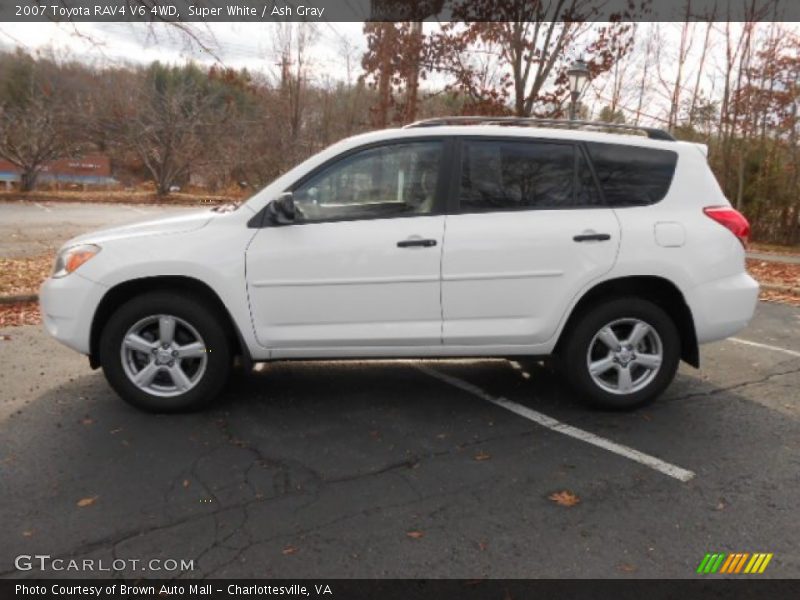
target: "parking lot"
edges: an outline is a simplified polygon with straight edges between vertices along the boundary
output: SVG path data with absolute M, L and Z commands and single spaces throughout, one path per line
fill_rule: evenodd
M 0 202 L 0 258 L 16 258 L 54 251 L 66 240 L 82 233 L 103 227 L 109 227 L 158 217 L 191 209 L 190 207 L 180 206 L 80 203 L 30 202 Z
M 675 383 L 658 403 L 630 414 L 590 411 L 548 368 L 532 360 L 289 362 L 259 365 L 253 374 L 236 373 L 222 401 L 202 414 L 159 417 L 134 411 L 115 396 L 99 371 L 91 371 L 86 360 L 49 338 L 38 326 L 0 328 L 0 517 L 5 543 L 0 546 L 0 577 L 40 576 L 40 571 L 15 571 L 16 556 L 42 554 L 68 559 L 129 559 L 123 575 L 157 577 L 674 577 L 692 577 L 706 552 L 769 552 L 775 555 L 762 577 L 800 577 L 797 507 L 800 479 L 800 308 L 761 302 L 752 325 L 735 339 L 704 346 L 700 371 L 683 366 Z M 186 209 L 150 206 L 0 204 L 0 256 L 24 256 L 50 250 L 80 231 Z M 193 570 L 142 572 L 135 562 L 153 559 L 193 560 Z M 47 570 L 45 576 L 109 576 L 113 573 Z
M 115 397 L 100 372 L 91 372 L 85 360 L 51 340 L 36 325 L 5 329 L 0 344 L 0 514 L 5 542 L 0 549 L 0 570 L 5 577 L 41 575 L 14 571 L 14 556 L 30 553 L 80 559 L 193 559 L 194 570 L 167 574 L 184 577 L 691 577 L 706 552 L 772 552 L 775 556 L 762 577 L 800 576 L 797 506 L 800 483 L 800 309 L 762 302 L 753 324 L 736 339 L 703 347 L 701 371 L 685 368 L 660 402 L 634 413 L 591 412 L 548 369 L 531 360 L 290 362 L 261 365 L 251 377 L 238 372 L 222 402 L 202 414 L 158 417 L 134 411 Z M 562 491 L 571 492 L 580 502 L 567 507 L 549 498 Z M 87 573 L 45 572 L 45 576 L 79 576 Z M 164 572 L 131 573 L 127 575 L 164 576 Z

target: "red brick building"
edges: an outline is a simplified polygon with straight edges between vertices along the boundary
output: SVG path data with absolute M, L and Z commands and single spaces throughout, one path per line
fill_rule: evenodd
M 111 167 L 109 157 L 101 154 L 88 154 L 78 158 L 69 158 L 59 159 L 46 164 L 41 170 L 38 181 L 44 183 L 95 185 L 112 185 L 118 182 L 111 176 Z M 8 161 L 0 160 L 0 182 L 5 182 L 7 189 L 20 180 L 20 169 Z

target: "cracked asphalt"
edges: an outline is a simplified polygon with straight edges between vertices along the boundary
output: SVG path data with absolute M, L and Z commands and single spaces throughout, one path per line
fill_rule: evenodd
M 154 417 L 128 407 L 113 394 L 100 372 L 90 370 L 86 360 L 48 338 L 37 326 L 2 329 L 11 339 L 0 341 L 0 573 L 3 577 L 86 576 L 88 572 L 15 571 L 13 558 L 24 553 L 72 559 L 192 559 L 195 570 L 171 573 L 129 570 L 112 575 L 134 577 L 370 578 L 691 577 L 706 552 L 774 552 L 774 557 L 763 577 L 800 577 L 798 499 L 800 492 L 800 357 L 730 341 L 703 346 L 701 371 L 685 367 L 661 401 L 637 412 L 620 414 L 588 410 L 548 369 L 531 360 L 428 361 L 288 362 L 262 365 L 251 377 L 238 372 L 221 402 L 202 414 Z M 685 484 L 636 462 L 549 430 L 419 370 L 420 364 L 474 385 L 494 397 L 503 397 L 565 422 L 697 473 Z M 755 320 L 739 338 L 800 352 L 800 309 L 761 302 Z M 581 501 L 571 508 L 558 505 L 547 497 L 561 490 L 571 490 Z

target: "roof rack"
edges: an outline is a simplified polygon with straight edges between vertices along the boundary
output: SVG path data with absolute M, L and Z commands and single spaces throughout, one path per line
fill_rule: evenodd
M 453 125 L 493 125 L 558 127 L 571 129 L 578 128 L 613 129 L 644 132 L 650 139 L 666 141 L 676 141 L 670 133 L 661 129 L 624 124 L 590 121 L 517 117 L 465 116 L 452 116 L 448 117 L 433 118 L 417 121 L 406 126 L 403 128 L 416 128 Z

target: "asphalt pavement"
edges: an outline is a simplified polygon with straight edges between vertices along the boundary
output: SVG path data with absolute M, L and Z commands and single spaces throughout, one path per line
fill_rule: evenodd
M 53 341 L 34 325 L 0 330 L 0 470 L 1 576 L 333 577 L 518 578 L 541 577 L 692 577 L 706 552 L 767 552 L 775 555 L 762 577 L 800 577 L 798 500 L 800 481 L 800 309 L 761 302 L 754 323 L 735 339 L 703 346 L 701 371 L 682 366 L 677 380 L 657 403 L 632 413 L 607 413 L 586 409 L 572 391 L 542 365 L 531 360 L 285 362 L 261 365 L 251 377 L 238 372 L 219 404 L 197 415 L 159 416 L 140 413 L 115 397 L 100 372 L 90 370 L 86 360 Z M 37 554 L 80 560 L 126 561 L 121 572 L 16 571 L 15 556 Z M 137 562 L 154 558 L 192 561 L 192 568 L 163 572 Z M 550 496 L 567 491 L 580 501 L 571 506 L 558 505 Z
M 146 220 L 190 210 L 197 210 L 198 207 L 159 205 L 110 204 L 53 202 L 0 202 L 0 258 L 14 258 L 32 256 L 57 250 L 68 239 L 90 230 Z

